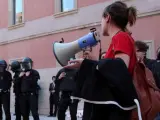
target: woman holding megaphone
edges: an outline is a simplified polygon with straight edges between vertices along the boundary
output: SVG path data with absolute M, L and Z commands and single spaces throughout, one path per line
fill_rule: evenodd
M 134 65 L 135 67 L 136 61 L 136 55 L 134 52 L 134 41 L 129 32 L 125 30 L 128 24 L 131 26 L 136 22 L 136 18 L 137 14 L 136 9 L 133 7 L 126 7 L 128 6 L 124 3 L 120 1 L 116 1 L 118 2 L 115 2 L 105 8 L 102 15 L 102 20 L 101 24 L 102 30 L 104 36 L 109 36 L 112 40 L 112 41 L 107 52 L 106 53 L 105 58 L 109 58 L 114 59 L 119 58 L 123 60 L 126 65 L 128 69 L 129 73 L 133 75 Z M 98 106 L 93 109 L 96 111 L 94 114 L 89 114 L 92 115 L 88 117 L 84 115 L 83 118 L 83 120 L 101 120 L 105 118 L 107 120 L 130 120 L 131 118 L 131 111 L 125 111 L 119 108 L 112 105 L 113 106 L 106 105 L 100 106 L 102 105 L 96 105 Z M 85 60 L 81 59 L 77 59 L 69 61 L 69 63 L 75 63 L 73 64 L 69 64 L 64 68 L 79 68 L 83 62 Z M 84 105 L 84 111 L 87 112 L 91 112 L 89 111 L 85 111 L 86 107 Z

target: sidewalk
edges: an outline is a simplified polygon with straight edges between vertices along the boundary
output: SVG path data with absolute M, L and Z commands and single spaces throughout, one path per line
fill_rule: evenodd
M 78 104 L 77 116 L 79 116 L 77 120 L 82 120 L 82 118 L 81 118 L 83 114 L 83 110 L 82 110 L 84 105 L 83 104 L 85 103 L 81 102 Z M 40 120 L 57 120 L 57 118 L 55 117 L 49 117 L 42 115 L 40 116 Z M 68 110 L 67 109 L 66 116 L 67 116 L 66 120 L 70 120 L 70 114 Z M 12 113 L 11 116 L 11 120 L 15 120 L 15 117 Z M 33 120 L 32 116 L 30 116 L 30 120 Z M 5 117 L 3 113 L 3 115 L 3 120 Z M 4 114 L 4 111 L 3 112 Z
M 57 120 L 57 118 L 55 117 L 50 117 L 44 116 L 40 116 L 40 120 Z M 11 120 L 15 120 L 15 116 L 12 115 Z M 30 116 L 30 120 L 33 120 L 32 116 Z M 65 119 L 68 120 L 70 120 L 70 118 Z M 81 120 L 81 118 L 76 119 L 79 120 Z M 3 119 L 5 118 L 4 116 Z

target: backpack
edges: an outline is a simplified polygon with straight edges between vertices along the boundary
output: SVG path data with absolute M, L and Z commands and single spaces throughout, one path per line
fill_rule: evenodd
M 154 120 L 157 115 L 160 111 L 160 90 L 156 85 L 152 72 L 141 62 L 137 62 L 136 66 L 135 67 L 133 79 L 133 82 L 135 86 L 138 96 L 140 104 L 141 112 L 142 116 L 142 120 Z M 137 110 L 133 110 L 132 113 L 132 120 L 138 120 L 138 115 Z

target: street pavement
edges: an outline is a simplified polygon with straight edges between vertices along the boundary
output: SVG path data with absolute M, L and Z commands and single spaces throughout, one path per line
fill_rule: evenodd
M 55 117 L 50 117 L 44 116 L 40 116 L 40 120 L 57 120 L 57 118 Z M 15 120 L 15 116 L 13 114 L 11 117 L 11 120 Z M 30 120 L 33 120 L 32 116 L 30 116 Z M 66 120 L 70 120 L 70 118 L 66 118 Z M 79 120 L 83 120 L 80 118 L 76 119 Z M 3 119 L 5 118 L 4 116 Z

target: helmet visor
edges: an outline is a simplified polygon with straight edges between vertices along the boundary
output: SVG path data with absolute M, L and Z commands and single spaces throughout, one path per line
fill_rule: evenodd
M 5 70 L 5 66 L 1 66 L 0 64 L 0 73 L 4 72 Z
M 21 67 L 24 72 L 30 71 L 32 68 L 31 63 L 29 62 L 22 62 Z

